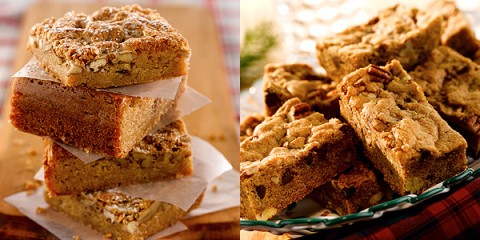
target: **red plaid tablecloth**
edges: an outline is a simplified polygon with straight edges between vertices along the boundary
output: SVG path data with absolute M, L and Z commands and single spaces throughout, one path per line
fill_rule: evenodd
M 150 5 L 168 4 L 171 5 L 189 5 L 205 7 L 211 10 L 214 15 L 222 42 L 224 53 L 224 60 L 230 83 L 232 95 L 232 99 L 237 115 L 239 111 L 239 76 L 240 72 L 239 67 L 239 33 L 240 5 L 239 0 L 141 0 L 137 1 L 115 0 L 86 0 L 81 3 L 103 3 L 106 5 L 112 2 L 119 4 L 129 4 L 134 3 Z M 18 45 L 18 39 L 20 32 L 20 23 L 23 12 L 32 4 L 37 0 L 0 0 L 0 118 L 2 113 L 5 93 L 10 77 L 13 73 L 12 65 Z M 60 2 L 51 0 L 38 0 L 41 2 Z M 74 2 L 71 0 L 63 0 L 62 2 Z
M 308 236 L 303 239 L 382 239 L 403 239 L 407 240 L 414 239 L 480 239 L 480 179 L 477 179 L 461 187 L 452 188 L 450 193 L 434 197 L 414 207 L 396 212 L 390 212 L 378 219 L 374 220 L 356 223 L 342 228 L 322 231 L 318 234 Z

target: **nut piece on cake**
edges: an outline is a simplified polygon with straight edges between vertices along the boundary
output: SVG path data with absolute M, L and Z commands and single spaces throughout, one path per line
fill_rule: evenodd
M 173 106 L 175 100 L 135 97 L 103 91 L 80 86 L 74 87 L 69 87 L 57 82 L 25 78 L 16 78 L 13 83 L 13 89 L 11 101 L 11 108 L 10 122 L 19 130 L 40 136 L 47 136 L 55 140 L 80 149 L 84 151 L 122 158 L 126 157 L 137 142 L 144 138 L 147 134 Z M 177 99 L 183 92 L 187 82 L 183 80 L 177 93 Z
M 442 0 L 435 0 L 430 2 L 430 4 L 425 8 L 433 11 L 438 12 L 443 15 L 443 27 L 444 31 L 441 37 L 441 43 L 454 49 L 463 55 L 467 57 L 473 57 L 477 50 L 479 50 L 480 46 L 476 39 L 475 34 L 470 25 L 466 17 L 456 6 L 454 1 Z
M 188 176 L 193 174 L 193 162 L 190 144 L 190 137 L 182 120 L 178 120 L 153 133 L 147 135 L 144 139 L 137 143 L 133 149 L 126 158 L 120 158 L 108 157 L 86 164 L 49 138 L 45 138 L 45 154 L 43 163 L 45 174 L 45 184 L 50 194 L 55 195 L 60 195 L 75 194 L 86 191 L 103 190 L 116 187 L 162 180 L 168 180 Z
M 132 5 L 119 8 L 111 7 L 105 7 L 90 15 L 71 12 L 60 18 L 49 18 L 32 27 L 27 47 L 44 67 L 55 77 L 68 86 L 84 85 L 93 88 L 102 88 L 115 87 L 149 82 L 158 80 L 187 75 L 190 50 L 187 40 L 163 18 L 155 10 L 142 8 L 137 5 Z
M 329 181 L 338 173 L 345 170 L 356 155 L 354 140 L 354 132 L 349 126 L 334 118 L 328 120 L 320 113 L 311 111 L 309 105 L 301 102 L 298 98 L 292 98 L 284 103 L 273 116 L 267 118 L 254 129 L 252 135 L 246 138 L 240 145 L 240 173 L 241 217 L 247 219 L 268 220 L 292 203 L 302 199 L 315 188 Z
M 336 92 L 336 84 L 329 78 L 314 71 L 312 67 L 305 64 L 296 63 L 294 64 L 268 64 L 265 68 L 263 80 L 263 86 L 265 105 L 265 111 L 267 116 L 271 116 L 282 106 L 285 101 L 294 97 L 298 98 L 303 102 L 310 104 L 312 110 L 320 112 L 328 118 L 337 117 L 339 116 L 338 96 Z
M 399 61 L 394 60 L 383 67 L 372 65 L 360 69 L 346 76 L 338 86 L 340 101 L 341 114 L 348 121 L 362 141 L 368 158 L 372 161 L 377 169 L 383 174 L 385 179 L 395 191 L 402 195 L 411 193 L 418 194 L 435 184 L 455 175 L 466 169 L 466 149 L 467 145 L 465 139 L 448 125 L 428 102 L 419 85 L 415 83 L 402 67 Z
M 398 5 L 380 12 L 378 16 L 372 19 L 366 24 L 352 27 L 338 34 L 321 39 L 317 44 L 317 57 L 320 65 L 324 67 L 329 77 L 336 81 L 340 81 L 342 77 L 360 68 L 365 67 L 370 64 L 383 65 L 394 59 L 399 60 L 406 70 L 412 70 L 419 63 L 423 61 L 431 50 L 438 46 L 442 28 L 442 17 L 439 15 L 433 15 L 417 9 L 407 7 L 402 5 Z
M 169 203 L 148 200 L 127 196 L 123 194 L 99 191 L 94 192 L 85 192 L 77 195 L 57 196 L 51 196 L 46 192 L 44 196 L 47 203 L 54 209 L 64 213 L 75 220 L 96 230 L 105 234 L 114 239 L 143 239 L 160 231 L 176 223 L 190 211 L 199 207 L 203 197 L 203 192 L 189 210 L 185 211 Z
M 325 205 L 329 209 L 333 210 L 340 215 L 345 215 L 358 212 L 362 210 L 380 203 L 393 199 L 394 193 L 392 189 L 388 185 L 381 177 L 376 175 L 375 171 L 368 165 L 359 160 L 354 162 L 351 167 L 344 172 L 341 173 L 327 183 L 315 189 L 309 196 Z
M 429 102 L 451 126 L 465 137 L 468 143 L 469 150 L 475 157 L 479 157 L 480 153 L 480 66 L 448 47 L 444 46 L 440 46 L 432 51 L 426 62 L 420 65 L 413 71 L 409 73 L 412 77 L 422 88 Z

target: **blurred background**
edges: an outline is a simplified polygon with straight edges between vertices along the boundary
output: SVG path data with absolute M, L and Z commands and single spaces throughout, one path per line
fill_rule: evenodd
M 366 22 L 379 11 L 400 2 L 411 5 L 421 6 L 429 2 L 425 0 L 393 0 L 389 1 L 375 0 L 265 0 L 261 1 L 255 0 L 241 0 L 240 28 L 241 58 L 241 89 L 247 89 L 255 81 L 262 77 L 263 65 L 268 62 L 304 62 L 313 65 L 317 65 L 315 57 L 315 41 L 323 36 L 339 32 L 350 26 Z M 473 25 L 478 38 L 480 38 L 480 1 L 464 0 L 456 0 L 457 5 L 465 14 Z

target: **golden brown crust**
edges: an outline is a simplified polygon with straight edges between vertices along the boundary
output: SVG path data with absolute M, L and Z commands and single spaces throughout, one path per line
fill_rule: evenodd
M 79 159 L 50 139 L 45 139 L 45 154 L 43 163 L 44 169 L 45 183 L 50 194 L 55 195 L 77 194 L 84 191 L 103 190 L 115 187 L 149 182 L 154 181 L 173 179 L 191 175 L 193 174 L 193 161 L 190 146 L 190 138 L 182 120 L 178 120 L 153 133 L 148 135 L 134 146 L 133 150 L 124 158 L 120 158 L 106 157 L 90 163 L 85 163 Z
M 105 7 L 90 15 L 81 14 L 70 12 L 59 18 L 49 18 L 32 27 L 27 47 L 48 70 L 65 84 L 70 86 L 84 84 L 90 87 L 99 88 L 127 85 L 178 76 L 186 74 L 191 50 L 186 39 L 179 33 L 163 18 L 155 10 L 142 8 L 137 5 L 132 5 L 119 8 L 111 7 Z M 175 73 L 171 77 L 169 72 L 153 77 L 143 70 L 157 71 L 159 62 L 165 68 L 169 62 L 176 62 L 167 68 Z M 96 78 L 97 74 L 106 79 Z

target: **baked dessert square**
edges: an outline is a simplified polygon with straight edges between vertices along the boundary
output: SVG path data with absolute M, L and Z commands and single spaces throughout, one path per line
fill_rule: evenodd
M 44 139 L 45 145 L 45 154 L 43 162 L 45 183 L 48 191 L 53 195 L 64 195 L 75 194 L 86 191 L 104 190 L 116 187 L 157 181 L 175 179 L 193 174 L 193 161 L 190 143 L 190 137 L 182 120 L 178 120 L 153 133 L 149 134 L 134 146 L 133 150 L 124 158 L 106 157 L 86 164 L 52 140 L 48 138 Z
M 443 15 L 443 27 L 444 31 L 441 37 L 441 42 L 442 44 L 454 49 L 458 52 L 467 57 L 472 57 L 480 47 L 480 45 L 477 41 L 474 31 L 471 27 L 469 22 L 465 15 L 457 8 L 455 1 L 445 0 L 437 0 L 429 2 L 431 3 L 426 7 L 431 11 L 435 11 Z
M 420 86 L 413 81 L 397 60 L 393 60 L 384 67 L 372 65 L 360 69 L 346 76 L 338 86 L 340 101 L 341 114 L 353 128 L 363 143 L 366 155 L 383 175 L 386 182 L 399 194 L 419 194 L 433 185 L 438 183 L 461 172 L 466 169 L 466 149 L 467 145 L 465 139 L 448 125 L 428 102 Z
M 174 205 L 165 202 L 153 201 L 135 197 L 131 197 L 120 193 L 116 193 L 99 191 L 87 192 L 76 195 L 58 196 L 52 196 L 47 193 L 44 195 L 46 201 L 52 208 L 65 214 L 71 218 L 104 234 L 104 237 L 114 239 L 132 239 L 130 240 L 144 239 L 176 223 L 190 211 L 199 207 L 203 197 L 203 194 L 199 197 L 189 210 L 185 211 Z
M 171 108 L 174 104 L 175 100 L 128 96 L 104 91 L 100 91 L 82 86 L 72 87 L 66 86 L 58 82 L 26 78 L 17 78 L 13 81 L 10 122 L 19 130 L 39 136 L 48 136 L 54 140 L 80 149 L 86 152 L 91 152 L 119 158 L 125 158 L 136 143 L 145 137 Z M 182 82 L 177 93 L 177 99 L 185 88 L 185 81 Z
M 42 66 L 65 85 L 70 86 L 84 85 L 93 88 L 102 88 L 115 87 L 149 82 L 187 75 L 191 50 L 186 39 L 154 10 L 134 5 L 120 7 L 105 7 L 88 16 L 82 13 L 69 12 L 59 18 L 51 17 L 33 26 L 30 32 L 27 47 L 39 61 Z
M 447 46 L 440 46 L 432 51 L 427 61 L 419 66 L 409 73 L 416 82 L 421 86 L 424 93 L 429 102 L 452 127 L 463 135 L 467 141 L 469 152 L 476 157 L 480 157 L 480 66 Z
M 284 103 L 273 116 L 267 118 L 254 129 L 252 136 L 247 137 L 240 145 L 240 192 L 241 198 L 240 217 L 247 219 L 268 220 L 292 203 L 302 199 L 306 196 L 315 188 L 327 182 L 340 172 L 345 170 L 356 155 L 356 151 L 353 130 L 346 124 L 335 118 L 328 120 L 320 113 L 312 111 L 307 103 L 303 103 L 297 98 L 292 98 Z
M 321 203 L 328 209 L 335 211 L 338 215 L 347 215 L 352 213 L 356 213 L 362 210 L 389 200 L 393 199 L 395 193 L 382 178 L 382 177 L 376 174 L 372 167 L 360 160 L 353 162 L 352 166 L 325 184 L 315 189 L 309 196 Z
M 383 65 L 394 59 L 398 59 L 405 69 L 412 70 L 419 63 L 423 62 L 426 58 L 431 50 L 438 46 L 442 32 L 442 17 L 437 14 L 430 14 L 416 8 L 411 8 L 401 5 L 396 5 L 380 12 L 378 16 L 372 19 L 366 24 L 351 27 L 338 34 L 326 37 L 318 41 L 317 46 L 317 57 L 320 65 L 325 68 L 327 75 L 336 81 L 340 81 L 342 77 L 360 68 L 365 67 L 370 64 Z
M 338 96 L 336 92 L 336 83 L 326 76 L 318 73 L 309 65 L 298 63 L 293 64 L 269 64 L 265 66 L 263 81 L 263 86 L 265 106 L 265 112 L 267 116 L 271 116 L 282 106 L 285 101 L 294 97 L 298 98 L 303 102 L 310 104 L 313 111 L 321 112 L 326 118 L 338 117 L 339 113 Z

